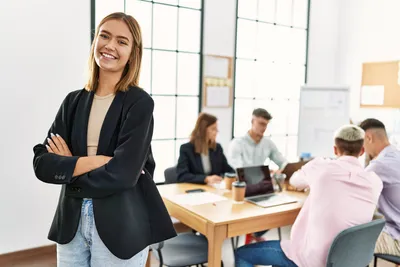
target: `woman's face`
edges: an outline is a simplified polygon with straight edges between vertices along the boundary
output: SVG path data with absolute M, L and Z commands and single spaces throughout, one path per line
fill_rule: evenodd
M 125 67 L 128 62 L 132 50 L 133 42 L 133 37 L 126 23 L 120 20 L 113 19 L 107 21 L 100 27 L 98 35 L 96 39 L 94 53 L 95 60 L 100 69 L 104 71 L 111 72 L 118 72 L 122 73 Z
M 208 140 L 214 142 L 216 141 L 216 137 L 218 132 L 217 122 L 213 124 L 208 127 L 207 128 L 207 136 Z

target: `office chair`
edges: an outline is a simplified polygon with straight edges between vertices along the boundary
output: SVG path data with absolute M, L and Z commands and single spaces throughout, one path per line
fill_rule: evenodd
M 379 258 L 384 260 L 395 264 L 400 265 L 400 257 L 392 255 L 386 254 L 374 254 L 374 267 L 377 267 L 377 259 Z
M 352 227 L 345 230 L 338 234 L 334 240 L 330 248 L 327 260 L 327 267 L 342 267 L 346 266 L 357 267 L 364 267 L 369 265 L 374 255 L 375 246 L 377 239 L 385 224 L 385 219 L 377 219 L 365 224 Z

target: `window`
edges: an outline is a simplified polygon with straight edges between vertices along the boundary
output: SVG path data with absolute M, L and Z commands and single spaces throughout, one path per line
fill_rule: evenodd
M 175 165 L 178 157 L 180 144 L 187 142 L 199 112 L 201 75 L 202 9 L 202 0 L 160 0 L 156 1 L 138 0 L 120 0 L 116 1 L 96 0 L 96 26 L 104 16 L 112 12 L 123 11 L 135 17 L 141 26 L 144 48 L 140 81 L 140 86 L 153 96 L 155 103 L 154 113 L 155 123 L 152 145 L 153 152 L 156 163 L 156 169 L 154 177 L 156 182 L 164 182 L 164 169 Z
M 304 84 L 306 75 L 306 66 L 309 0 L 238 0 L 235 75 L 235 91 L 234 98 L 233 137 L 244 135 L 251 125 L 251 115 L 254 108 L 265 108 L 274 117 L 268 127 L 266 134 L 270 136 L 280 150 L 290 161 L 297 159 L 297 140 L 300 86 Z

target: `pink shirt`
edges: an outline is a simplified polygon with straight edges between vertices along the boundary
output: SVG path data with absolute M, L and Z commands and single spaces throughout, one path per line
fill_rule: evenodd
M 329 249 L 335 237 L 342 231 L 350 227 L 371 221 L 382 189 L 382 183 L 379 177 L 373 172 L 368 172 L 364 170 L 356 157 L 344 156 L 334 160 L 319 158 L 312 160 L 292 176 L 290 183 L 298 189 L 309 187 L 310 192 L 291 230 L 291 240 L 282 241 L 281 246 L 286 256 L 300 267 L 321 267 L 326 265 Z

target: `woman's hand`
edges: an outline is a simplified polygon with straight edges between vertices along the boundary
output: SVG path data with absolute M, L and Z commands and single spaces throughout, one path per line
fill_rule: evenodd
M 101 167 L 107 164 L 112 158 L 112 157 L 100 155 L 95 155 L 97 156 L 80 157 L 77 162 L 73 173 L 73 177 L 78 176 L 96 169 Z M 51 138 L 47 138 L 48 144 L 46 147 L 49 153 L 52 153 L 63 156 L 73 156 L 69 149 L 67 144 L 61 136 L 57 134 L 55 135 L 51 133 Z
M 207 176 L 204 181 L 207 184 L 211 184 L 220 183 L 222 181 L 222 177 L 221 177 L 217 175 L 209 175 L 211 176 Z
M 68 146 L 64 140 L 60 135 L 51 133 L 51 139 L 49 138 L 47 138 L 48 144 L 46 147 L 48 152 L 63 156 L 72 156 L 72 154 L 69 149 Z

